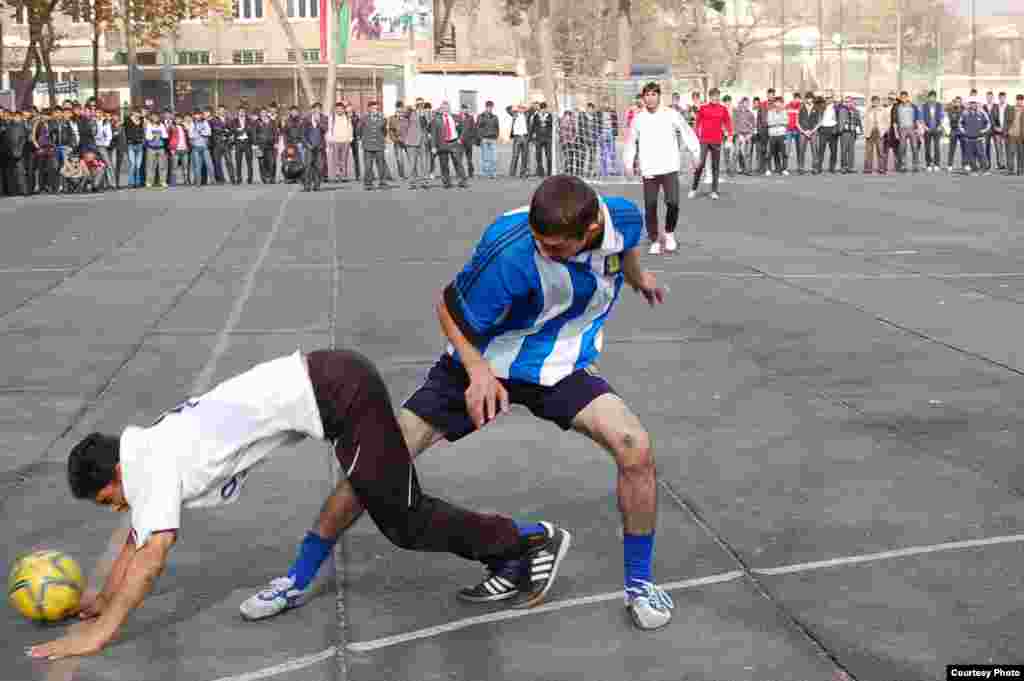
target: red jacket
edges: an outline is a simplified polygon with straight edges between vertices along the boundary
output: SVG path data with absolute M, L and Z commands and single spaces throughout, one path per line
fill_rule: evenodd
M 719 144 L 723 142 L 723 126 L 729 135 L 733 135 L 733 127 L 730 113 L 727 107 L 719 103 L 706 103 L 698 110 L 696 118 L 696 131 L 699 141 L 703 144 Z

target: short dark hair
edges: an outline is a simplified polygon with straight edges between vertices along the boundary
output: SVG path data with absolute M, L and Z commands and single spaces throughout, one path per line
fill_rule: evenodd
M 927 96 L 930 97 L 935 97 L 937 96 L 937 92 L 934 90 L 930 90 Z
M 80 441 L 71 451 L 68 458 L 68 481 L 73 496 L 78 499 L 94 499 L 100 491 L 116 478 L 116 467 L 119 462 L 119 438 L 98 432 L 93 432 Z
M 569 175 L 558 175 L 547 178 L 538 188 L 531 199 L 529 214 L 530 225 L 539 234 L 547 236 L 561 236 L 569 238 L 582 238 L 588 227 L 598 221 L 601 209 L 597 192 L 583 180 Z
M 1002 91 L 998 93 L 998 96 L 1002 97 L 1006 97 L 1007 95 L 1007 93 Z
M 641 91 L 641 95 L 644 96 L 650 92 L 653 92 L 659 95 L 661 94 L 661 89 L 659 84 L 653 81 L 651 81 L 644 85 Z
M 900 90 L 899 96 L 907 96 L 909 95 L 908 91 L 904 90 L 902 90 L 901 92 Z
M 717 88 L 713 88 L 708 92 L 709 96 L 716 96 L 720 95 L 720 90 Z

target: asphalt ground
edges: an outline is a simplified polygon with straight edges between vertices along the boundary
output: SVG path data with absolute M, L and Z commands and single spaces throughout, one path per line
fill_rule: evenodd
M 313 441 L 273 459 L 249 482 L 239 503 L 217 511 L 188 513 L 165 575 L 113 645 L 97 656 L 56 663 L 29 661 L 23 647 L 60 635 L 68 625 L 37 626 L 0 609 L 0 636 L 6 656 L 0 679 L 235 681 L 624 680 L 795 681 L 943 679 L 947 663 L 1023 663 L 1021 564 L 1024 553 L 1024 467 L 1019 465 L 1024 358 L 1019 351 L 1024 297 L 1024 249 L 1019 228 L 1024 187 L 1017 178 L 920 176 L 745 178 L 722 186 L 722 200 L 683 200 L 677 255 L 644 258 L 671 289 L 667 304 L 653 311 L 629 291 L 610 318 L 600 370 L 641 417 L 656 443 L 660 488 L 655 574 L 677 603 L 673 624 L 652 634 L 632 629 L 621 603 L 622 561 L 613 464 L 595 445 L 517 410 L 456 445 L 440 445 L 417 461 L 424 488 L 472 507 L 558 522 L 574 532 L 574 543 L 546 605 L 526 612 L 461 604 L 453 592 L 483 575 L 480 567 L 449 556 L 398 551 L 364 518 L 345 537 L 318 579 L 318 595 L 307 606 L 257 624 L 241 621 L 238 604 L 289 566 L 297 544 L 337 476 L 327 445 Z M 63 548 L 94 572 L 123 517 L 70 498 L 64 473 L 67 451 L 84 433 L 150 422 L 159 412 L 255 363 L 301 347 L 354 346 L 378 362 L 397 404 L 415 389 L 443 347 L 432 307 L 439 289 L 459 270 L 480 233 L 499 212 L 527 203 L 535 181 L 476 181 L 470 190 L 365 192 L 349 184 L 306 195 L 293 186 L 231 187 L 0 200 L 0 520 L 3 566 L 32 547 Z M 602 185 L 601 190 L 640 199 L 637 185 Z

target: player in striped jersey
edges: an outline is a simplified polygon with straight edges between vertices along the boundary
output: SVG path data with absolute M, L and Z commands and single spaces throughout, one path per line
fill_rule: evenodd
M 406 401 L 398 420 L 411 453 L 416 456 L 443 438 L 453 442 L 490 422 L 513 403 L 525 406 L 536 416 L 586 435 L 612 453 L 618 468 L 618 497 L 624 532 L 625 602 L 636 625 L 643 629 L 656 629 L 670 622 L 672 601 L 653 581 L 651 570 L 657 494 L 655 465 L 648 432 L 608 383 L 591 369 L 602 348 L 603 326 L 625 282 L 644 296 L 652 306 L 664 301 L 664 291 L 640 262 L 639 242 L 644 231 L 643 215 L 635 205 L 624 198 L 600 198 L 593 188 L 578 178 L 562 175 L 546 179 L 535 192 L 529 207 L 505 213 L 486 230 L 470 262 L 444 290 L 437 305 L 438 318 L 449 343 L 447 351 L 429 373 L 424 385 Z M 461 600 L 484 602 L 515 598 L 518 594 L 515 577 L 523 568 L 515 559 L 486 561 L 488 575 L 481 583 L 458 592 Z M 325 507 L 345 512 L 320 524 L 346 528 L 361 512 L 355 495 L 329 500 Z

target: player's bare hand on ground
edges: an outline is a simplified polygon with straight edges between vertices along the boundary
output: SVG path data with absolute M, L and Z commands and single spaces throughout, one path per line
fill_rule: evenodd
M 475 426 L 479 428 L 488 423 L 500 414 L 509 411 L 509 398 L 506 390 L 496 377 L 488 364 L 485 362 L 466 368 L 470 378 L 470 385 L 465 394 L 468 411 Z
M 106 597 L 101 593 L 93 591 L 86 591 L 83 595 L 77 615 L 81 619 L 85 620 L 95 618 L 101 615 L 106 605 Z
M 100 651 L 107 642 L 108 638 L 102 629 L 94 622 L 75 624 L 67 635 L 59 639 L 31 647 L 26 652 L 32 658 L 55 660 L 72 656 L 91 655 Z
M 640 279 L 634 287 L 636 291 L 644 296 L 647 301 L 652 307 L 665 301 L 667 290 L 658 286 L 654 273 L 644 271 L 640 276 Z

